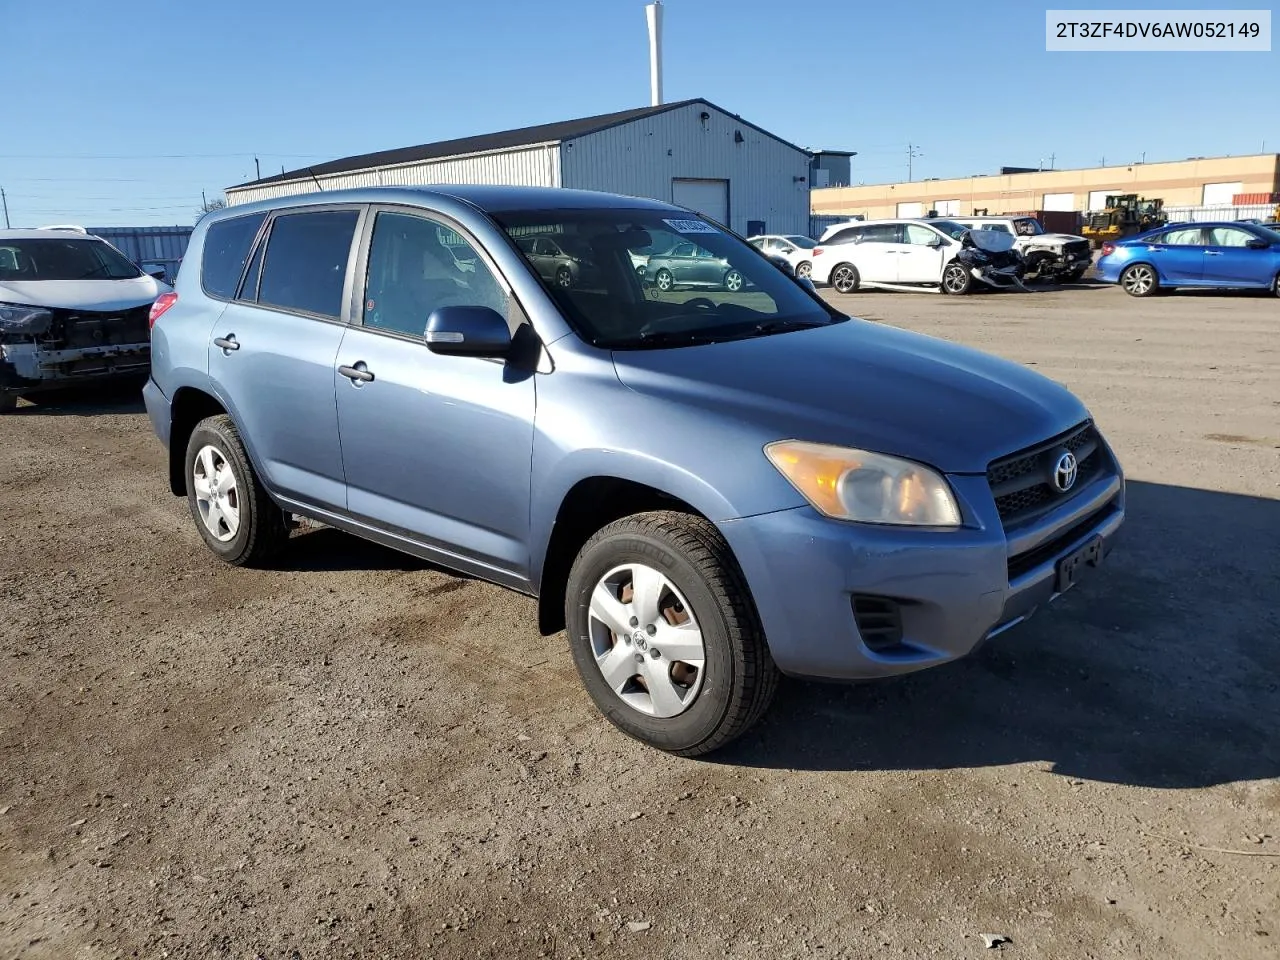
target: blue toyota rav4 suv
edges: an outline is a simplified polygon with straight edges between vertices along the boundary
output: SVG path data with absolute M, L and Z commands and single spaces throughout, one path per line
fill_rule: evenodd
M 213 553 L 232 564 L 263 564 L 282 546 L 300 515 L 537 597 L 543 635 L 565 629 L 582 682 L 600 710 L 623 731 L 661 749 L 692 756 L 718 748 L 746 730 L 767 708 L 781 673 L 834 680 L 885 677 L 952 661 L 1052 600 L 1103 559 L 1125 514 L 1122 470 L 1084 406 L 1066 389 L 1023 366 L 928 337 L 845 316 L 722 226 L 672 204 L 591 192 L 513 187 L 371 188 L 288 197 L 222 210 L 199 221 L 175 285 L 152 309 L 152 377 L 143 394 L 155 431 L 168 448 L 171 492 L 187 497 L 195 525 Z M 736 274 L 731 283 L 661 290 L 639 270 L 647 253 L 690 242 Z M 541 269 L 529 259 L 540 236 L 576 253 L 578 271 Z

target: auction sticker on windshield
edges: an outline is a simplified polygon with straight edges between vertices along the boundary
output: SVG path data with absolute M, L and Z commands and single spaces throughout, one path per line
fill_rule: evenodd
M 662 221 L 678 233 L 685 234 L 719 234 L 719 230 L 706 222 L 695 220 L 681 220 L 666 219 Z

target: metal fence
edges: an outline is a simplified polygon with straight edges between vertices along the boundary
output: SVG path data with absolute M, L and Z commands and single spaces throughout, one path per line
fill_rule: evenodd
M 835 224 L 850 222 L 862 218 L 845 215 L 821 215 L 811 214 L 809 220 L 809 237 L 815 240 L 819 239 L 824 231 Z
M 1275 204 L 1255 204 L 1251 205 L 1174 206 L 1166 206 L 1162 210 L 1171 222 L 1234 221 L 1248 219 L 1272 220 L 1276 218 L 1277 208 Z

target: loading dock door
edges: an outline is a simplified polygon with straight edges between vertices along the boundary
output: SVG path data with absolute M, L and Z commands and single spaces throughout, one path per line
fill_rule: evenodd
M 672 202 L 689 208 L 721 224 L 729 226 L 729 181 L 716 179 L 672 179 Z

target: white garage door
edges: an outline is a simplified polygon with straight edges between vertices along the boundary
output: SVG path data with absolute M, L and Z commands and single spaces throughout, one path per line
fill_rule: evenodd
M 1099 211 L 1106 208 L 1106 196 L 1123 193 L 1124 191 L 1117 189 L 1108 189 L 1110 190 L 1094 191 L 1089 192 L 1088 210 L 1095 211 Z
M 939 215 L 944 217 L 960 215 L 960 201 L 957 199 L 939 200 L 934 204 L 933 209 L 936 209 Z
M 1075 211 L 1075 202 L 1073 193 L 1046 193 L 1043 197 L 1043 204 L 1042 209 L 1046 211 Z
M 1234 195 L 1243 192 L 1241 181 L 1231 182 L 1207 183 L 1203 185 L 1203 195 L 1202 204 L 1206 206 L 1232 205 Z
M 907 218 L 917 218 L 923 216 L 923 204 L 920 202 L 902 202 L 897 204 L 896 211 L 898 217 Z
M 672 200 L 675 204 L 689 208 L 709 218 L 727 226 L 729 222 L 729 182 L 725 180 L 695 179 L 672 179 Z

